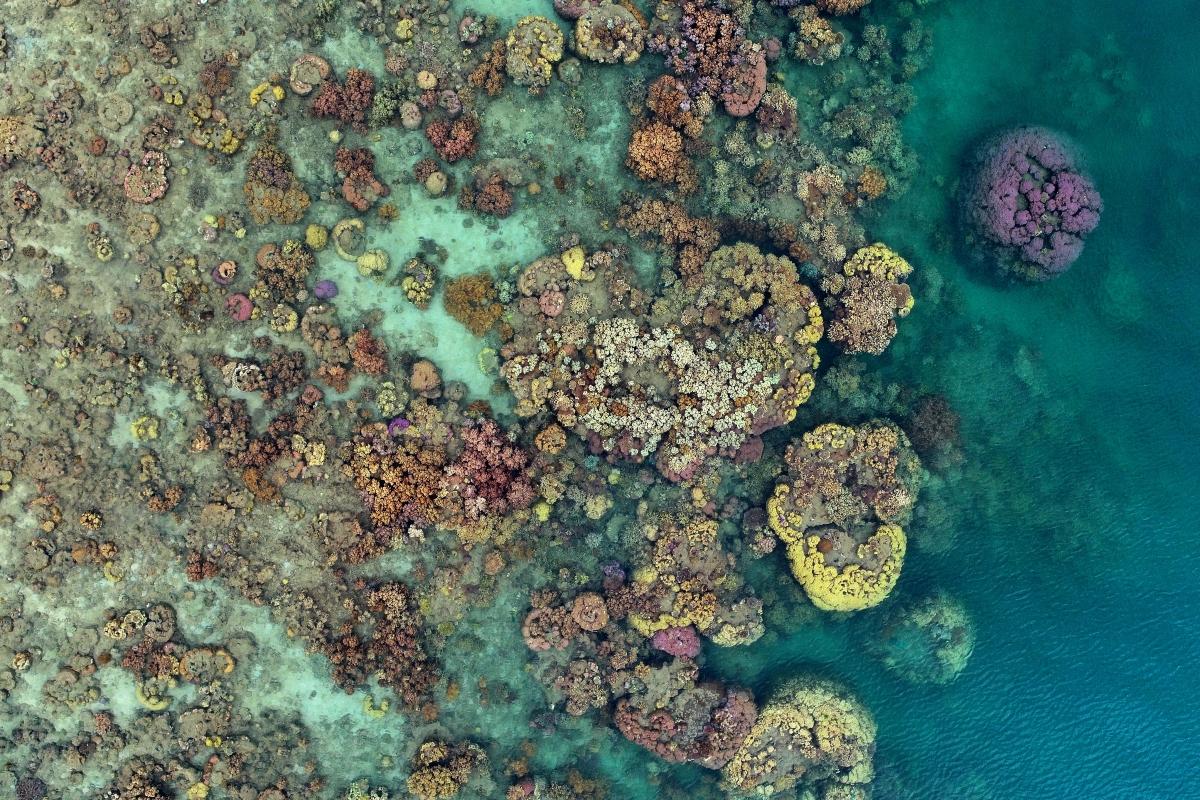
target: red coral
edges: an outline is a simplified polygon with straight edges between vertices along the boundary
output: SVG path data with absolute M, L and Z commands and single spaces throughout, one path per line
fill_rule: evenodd
M 334 680 L 348 691 L 358 687 L 377 674 L 382 684 L 393 688 L 409 708 L 418 707 L 437 679 L 437 664 L 427 653 L 422 643 L 422 619 L 409 589 L 400 582 L 381 584 L 367 593 L 365 611 L 355 603 L 350 606 L 363 623 L 354 630 L 343 629 L 335 639 L 325 643 L 322 648 L 331 662 Z
M 459 201 L 461 208 L 472 208 L 482 213 L 501 218 L 507 217 L 511 213 L 514 200 L 512 193 L 503 177 L 498 174 L 493 174 L 483 182 L 481 186 L 474 188 L 465 185 L 461 190 Z
M 367 71 L 355 68 L 348 71 L 342 85 L 330 80 L 323 83 L 312 104 L 312 113 L 318 117 L 332 117 L 343 123 L 352 125 L 356 131 L 364 132 L 367 128 L 366 119 L 373 100 L 375 84 L 373 76 Z
M 355 367 L 362 372 L 369 375 L 382 375 L 388 370 L 387 349 L 365 329 L 361 329 L 352 334 L 347 341 L 350 351 L 351 359 Z
M 378 198 L 388 196 L 390 191 L 373 173 L 375 159 L 371 151 L 365 148 L 343 148 L 338 149 L 334 161 L 335 170 L 343 177 L 342 192 L 344 199 L 360 212 L 368 210 Z
M 452 121 L 441 119 L 432 121 L 425 129 L 425 135 L 441 157 L 449 163 L 453 163 L 461 159 L 473 156 L 477 148 L 477 138 L 480 128 L 478 119 L 473 114 L 466 114 Z

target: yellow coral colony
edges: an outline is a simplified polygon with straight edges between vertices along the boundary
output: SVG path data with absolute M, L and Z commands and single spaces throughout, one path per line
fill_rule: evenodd
M 788 452 L 789 476 L 777 486 L 767 505 L 769 526 L 785 545 L 792 573 L 816 607 L 831 611 L 856 611 L 875 606 L 888 596 L 897 583 L 906 552 L 906 536 L 899 522 L 907 518 L 915 498 L 915 481 L 920 467 L 903 433 L 891 423 L 871 422 L 857 428 L 829 423 L 807 433 Z M 846 464 L 857 464 L 853 479 L 846 479 Z M 852 489 L 865 496 L 877 495 L 885 499 L 865 502 Z

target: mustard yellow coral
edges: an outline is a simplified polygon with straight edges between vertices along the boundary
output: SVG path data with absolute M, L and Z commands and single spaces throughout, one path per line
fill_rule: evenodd
M 844 274 L 848 276 L 864 273 L 881 280 L 898 281 L 912 273 L 912 266 L 902 257 L 882 243 L 874 243 L 856 251 L 844 266 Z
M 575 246 L 563 252 L 561 259 L 568 274 L 576 280 L 584 280 L 585 256 L 585 252 L 583 246 Z
M 901 571 L 907 544 L 902 525 L 909 517 L 920 481 L 920 465 L 903 432 L 891 423 L 875 421 L 856 427 L 827 423 L 807 432 L 789 448 L 786 458 L 789 469 L 767 503 L 768 526 L 785 545 L 793 574 L 817 608 L 834 611 L 856 611 L 879 604 L 893 589 Z
M 797 544 L 788 545 L 787 552 L 793 574 L 815 606 L 828 611 L 856 611 L 875 606 L 888 596 L 898 580 L 906 550 L 906 537 L 899 525 L 882 525 L 867 541 L 857 547 L 857 556 L 865 562 L 869 560 L 878 564 L 874 569 L 863 563 L 851 563 L 839 568 L 826 563 L 825 556 L 818 548 L 821 536 L 808 536 L 806 547 Z

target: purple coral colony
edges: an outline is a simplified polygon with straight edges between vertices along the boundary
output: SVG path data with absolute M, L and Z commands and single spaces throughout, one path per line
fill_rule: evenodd
M 786 618 L 865 611 L 888 599 L 900 577 L 927 451 L 955 447 L 956 416 L 942 398 L 913 399 L 890 420 L 837 420 L 813 411 L 823 360 L 884 353 L 915 303 L 903 242 L 875 243 L 865 230 L 879 204 L 902 193 L 917 164 L 898 132 L 930 40 L 917 11 L 886 15 L 867 0 L 546 0 L 544 14 L 508 18 L 506 4 L 472 10 L 446 1 L 281 3 L 270 11 L 219 0 L 170 4 L 13 0 L 30 12 L 0 19 L 1 398 L 27 420 L 0 430 L 0 543 L 7 580 L 0 593 L 0 797 L 218 800 L 675 797 L 870 797 L 877 723 L 850 687 L 800 671 L 783 673 L 767 693 L 717 675 L 705 655 L 787 631 Z M 1101 198 L 1060 136 L 1023 127 L 987 142 L 962 194 L 968 232 L 1006 273 L 1040 281 L 1068 269 L 1099 220 Z M 973 641 L 966 609 L 940 593 L 893 610 L 875 653 L 910 681 L 944 683 L 963 669 Z M 447 240 L 458 230 L 541 242 L 539 253 L 518 263 L 498 245 L 490 269 L 471 271 Z M 435 316 L 474 346 L 468 358 L 397 330 Z M 594 753 L 617 738 L 650 785 L 627 791 Z M 47 26 L 100 43 L 102 56 L 39 46 Z M 549 730 L 573 744 L 572 759 L 541 752 Z M 663 776 L 663 764 L 692 765 L 687 785 Z
M 1004 274 L 1033 281 L 1048 281 L 1069 269 L 1082 253 L 1086 237 L 1097 227 L 1104 203 L 1089 177 L 1081 171 L 1071 144 L 1061 135 L 1043 128 L 1023 127 L 996 134 L 981 145 L 973 160 L 961 203 L 967 226 L 976 238 L 980 251 L 989 255 Z

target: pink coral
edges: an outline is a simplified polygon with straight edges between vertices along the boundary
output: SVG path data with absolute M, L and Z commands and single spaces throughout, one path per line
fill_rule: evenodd
M 722 95 L 723 105 L 729 114 L 736 117 L 748 116 L 757 108 L 766 90 L 767 62 L 763 51 L 757 50 L 750 53 L 744 61 L 729 71 L 730 85 Z
M 520 446 L 509 439 L 494 421 L 486 419 L 464 429 L 461 434 L 465 448 L 456 460 L 447 468 L 442 496 L 458 507 L 452 514 L 463 517 L 468 522 L 475 522 L 486 516 L 500 516 L 514 509 L 523 509 L 531 505 L 536 494 L 527 473 L 529 456 Z
M 656 632 L 652 638 L 651 643 L 653 647 L 674 656 L 680 657 L 695 658 L 701 650 L 701 642 L 694 628 L 690 626 L 669 628 Z
M 522 634 L 527 646 L 536 653 L 552 649 L 563 650 L 569 645 L 572 637 L 579 632 L 578 626 L 563 607 L 535 607 L 527 615 L 522 626 Z
M 367 148 L 339 148 L 335 157 L 335 170 L 343 176 L 342 193 L 344 199 L 359 212 L 367 211 L 377 199 L 387 196 L 391 191 L 375 175 L 373 171 L 375 159 L 373 154 Z

